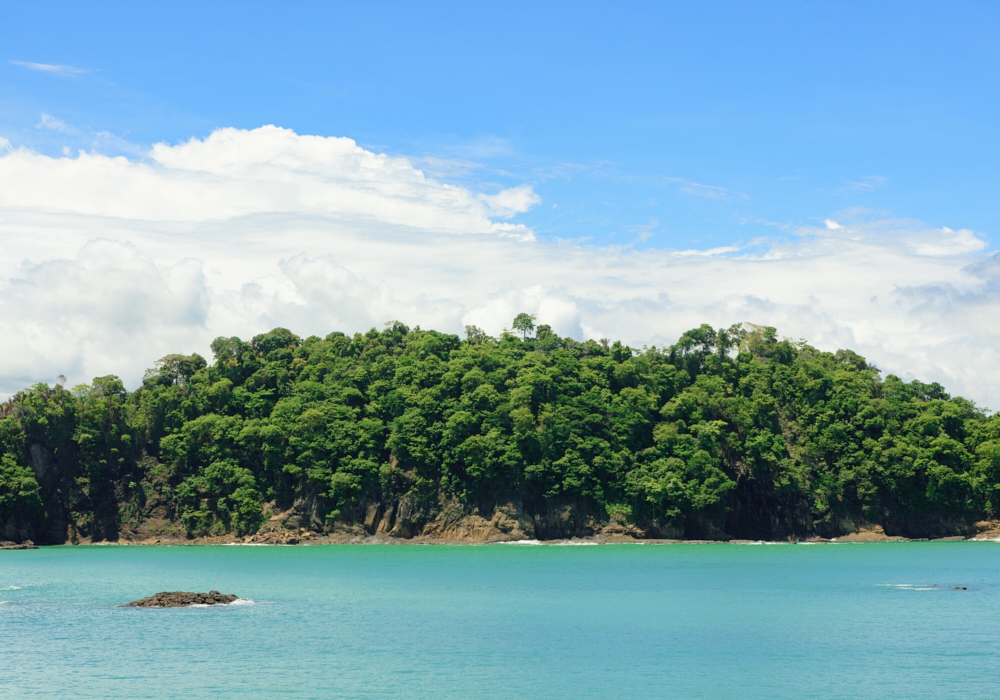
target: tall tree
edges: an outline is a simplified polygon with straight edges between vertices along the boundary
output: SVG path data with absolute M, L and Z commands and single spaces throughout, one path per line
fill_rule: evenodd
M 526 313 L 520 313 L 513 319 L 512 326 L 513 329 L 522 333 L 522 340 L 526 340 L 527 334 L 535 330 L 534 321 L 537 317 Z

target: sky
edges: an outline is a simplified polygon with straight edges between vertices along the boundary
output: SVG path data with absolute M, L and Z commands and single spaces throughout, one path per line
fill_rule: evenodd
M 0 42 L 0 396 L 38 382 L 80 382 L 113 372 L 137 387 L 144 370 L 168 352 L 202 352 L 217 335 L 248 337 L 280 325 L 303 335 L 363 331 L 391 320 L 457 333 L 472 322 L 496 335 L 522 310 L 574 338 L 619 338 L 636 347 L 669 344 L 691 326 L 752 322 L 828 351 L 850 346 L 888 373 L 937 382 L 987 408 L 999 408 L 1000 211 L 997 207 L 1000 7 L 986 2 L 947 3 L 536 3 L 47 3 L 3 2 Z

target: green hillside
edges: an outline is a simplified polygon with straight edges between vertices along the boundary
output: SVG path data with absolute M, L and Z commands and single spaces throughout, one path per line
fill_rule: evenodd
M 467 339 L 394 323 L 365 334 L 302 338 L 279 328 L 251 339 L 221 338 L 212 343 L 213 363 L 197 355 L 172 355 L 160 360 L 134 393 L 112 375 L 72 389 L 35 385 L 0 406 L 0 538 L 58 544 L 68 539 L 113 540 L 160 528 L 191 536 L 254 533 L 276 513 L 284 524 L 324 532 L 373 532 L 375 521 L 388 522 L 396 537 L 411 537 L 444 513 L 490 515 L 500 505 L 522 520 L 529 535 L 544 538 L 592 534 L 611 522 L 636 536 L 773 539 L 840 536 L 865 525 L 881 525 L 886 533 L 920 537 L 970 533 L 973 523 L 1000 512 L 1000 420 L 934 385 L 885 376 L 849 349 L 831 353 L 779 338 L 773 328 L 742 326 L 717 331 L 706 325 L 684 334 L 673 347 L 635 350 L 617 343 L 570 340 L 521 316 L 519 330 L 495 339 L 470 326 Z

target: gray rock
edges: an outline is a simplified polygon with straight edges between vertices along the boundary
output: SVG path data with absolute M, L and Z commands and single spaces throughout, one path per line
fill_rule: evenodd
M 213 590 L 206 593 L 199 593 L 179 591 L 157 593 L 151 596 L 127 603 L 124 607 L 152 607 L 156 608 L 179 607 L 186 607 L 194 605 L 223 605 L 232 603 L 237 600 L 238 596 L 230 594 L 222 594 L 217 591 Z

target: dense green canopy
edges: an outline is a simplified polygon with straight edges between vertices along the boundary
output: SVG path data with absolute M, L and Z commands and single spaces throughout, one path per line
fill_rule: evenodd
M 365 334 L 301 338 L 280 327 L 249 341 L 223 337 L 212 343 L 213 364 L 196 355 L 164 357 L 131 394 L 113 375 L 73 389 L 35 385 L 0 407 L 0 537 L 62 543 L 69 535 L 111 540 L 154 519 L 190 534 L 256 532 L 270 512 L 297 510 L 314 530 L 358 526 L 371 506 L 405 503 L 417 526 L 448 508 L 489 513 L 497 505 L 512 504 L 539 524 L 539 536 L 582 534 L 609 521 L 629 525 L 651 536 L 782 538 L 843 534 L 863 524 L 880 524 L 889 533 L 923 536 L 959 533 L 1000 511 L 1000 421 L 962 398 L 950 398 L 941 386 L 885 376 L 849 349 L 830 353 L 778 338 L 773 327 L 694 328 L 669 348 L 635 351 L 616 342 L 575 342 L 524 316 L 516 332 L 496 339 L 471 326 L 468 339 L 393 323 Z M 575 516 L 558 527 L 543 525 L 553 508 L 571 508 Z

